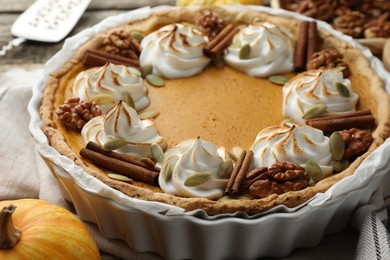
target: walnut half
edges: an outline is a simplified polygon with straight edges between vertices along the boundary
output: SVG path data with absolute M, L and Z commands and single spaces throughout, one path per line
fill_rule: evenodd
M 307 187 L 309 183 L 310 178 L 307 172 L 299 165 L 294 163 L 288 162 L 279 162 L 274 164 L 266 171 L 260 171 L 259 175 L 252 183 L 249 188 L 249 191 L 252 196 L 259 198 L 264 198 L 270 195 L 275 194 L 280 194 L 291 191 L 295 191 L 303 189 Z

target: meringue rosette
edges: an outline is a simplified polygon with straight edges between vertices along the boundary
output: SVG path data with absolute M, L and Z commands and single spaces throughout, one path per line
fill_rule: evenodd
M 121 153 L 133 154 L 142 157 L 151 157 L 150 147 L 154 143 L 158 144 L 163 149 L 165 149 L 167 145 L 165 139 L 159 135 L 158 131 L 155 125 L 146 124 L 145 122 L 140 119 L 136 111 L 125 103 L 121 101 L 104 115 L 96 117 L 89 121 L 82 129 L 81 134 L 86 144 L 90 141 L 94 142 L 102 146 L 108 141 L 113 138 L 118 137 L 125 139 L 127 143 L 114 151 Z
M 304 113 L 314 106 L 320 104 L 326 106 L 326 112 L 333 112 L 338 113 L 355 111 L 359 96 L 351 87 L 351 80 L 343 78 L 343 72 L 336 68 L 334 69 L 326 69 L 312 70 L 301 73 L 286 83 L 283 88 L 283 113 L 285 117 L 293 119 L 294 122 L 302 124 L 305 122 L 303 118 Z M 341 86 L 343 89 L 339 90 Z
M 73 95 L 80 98 L 82 100 L 90 100 L 99 95 L 104 94 L 108 95 L 112 97 L 112 101 L 107 104 L 99 105 L 104 113 L 111 108 L 118 102 L 124 99 L 124 95 L 130 95 L 134 103 L 136 111 L 138 111 L 143 109 L 149 105 L 150 101 L 147 95 L 147 89 L 141 76 L 139 71 L 134 68 L 121 65 L 117 65 L 110 63 L 106 63 L 104 66 L 91 68 L 83 71 L 78 74 L 74 82 L 72 89 Z
M 154 73 L 158 75 L 173 79 L 189 77 L 200 73 L 207 65 L 211 61 L 203 53 L 203 48 L 208 42 L 208 38 L 199 30 L 194 26 L 190 24 L 180 23 L 173 23 L 165 26 L 156 31 L 149 34 L 142 40 L 141 45 L 143 50 L 140 56 L 140 62 L 141 66 L 148 64 L 152 64 Z
M 259 132 L 253 145 L 251 148 L 254 154 L 254 158 L 253 163 L 255 168 L 264 167 L 270 167 L 277 162 L 291 162 L 296 163 L 305 168 L 305 164 L 309 160 L 313 161 L 319 165 L 322 171 L 325 176 L 330 174 L 334 171 L 331 165 L 332 161 L 332 155 L 330 150 L 329 139 L 323 132 L 319 130 L 305 125 L 283 124 L 280 126 L 274 126 L 263 129 Z
M 196 139 L 184 141 L 169 150 L 165 155 L 165 159 L 163 165 L 163 169 L 169 166 L 170 170 L 162 170 L 162 171 L 159 177 L 159 185 L 163 191 L 170 194 L 188 197 L 201 197 L 211 199 L 216 199 L 222 197 L 228 180 L 219 178 L 218 171 L 224 160 L 218 153 L 216 145 L 198 138 Z M 186 181 L 191 175 L 193 178 L 197 174 L 208 174 L 207 180 L 198 185 L 188 185 Z
M 293 69 L 294 46 L 289 33 L 280 27 L 271 23 L 266 22 L 266 23 L 259 25 L 249 25 L 241 29 L 239 33 L 235 37 L 232 44 L 228 49 L 224 58 L 226 63 L 230 66 L 251 76 L 256 77 L 267 77 L 278 73 L 291 72 Z M 248 56 L 244 59 L 240 56 L 240 52 L 245 45 L 249 45 L 250 50 Z

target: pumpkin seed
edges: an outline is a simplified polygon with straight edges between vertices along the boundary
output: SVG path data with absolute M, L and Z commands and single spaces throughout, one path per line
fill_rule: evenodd
M 164 86 L 164 80 L 162 78 L 155 74 L 150 74 L 146 76 L 146 80 L 152 85 L 156 87 L 160 87 Z
M 141 158 L 140 161 L 148 165 L 153 167 L 155 166 L 155 162 L 149 158 L 145 157 L 146 158 Z
M 123 95 L 124 101 L 127 105 L 135 109 L 135 104 L 133 99 L 131 95 L 127 92 L 126 91 Z
M 153 70 L 153 65 L 150 63 L 148 63 L 142 66 L 141 67 L 141 75 L 144 79 L 147 75 L 152 74 Z
M 133 74 L 137 76 L 141 76 L 141 72 L 137 69 L 133 67 L 128 67 L 128 68 Z
M 172 173 L 172 165 L 170 163 L 166 163 L 168 164 L 165 164 L 161 172 L 161 174 L 163 174 L 165 182 L 167 182 L 171 179 Z
M 289 118 L 287 118 L 283 120 L 281 124 L 283 125 L 284 124 L 289 124 L 294 123 L 293 119 Z
M 144 38 L 145 37 L 144 34 L 140 33 L 142 32 L 136 31 L 132 31 L 130 34 L 132 38 L 136 39 L 138 42 L 141 42 Z
M 240 49 L 239 54 L 239 59 L 243 60 L 245 59 L 249 59 L 250 57 L 251 52 L 251 48 L 250 44 L 246 43 L 248 44 L 244 44 Z
M 212 173 L 208 172 L 197 172 L 193 174 L 187 177 L 188 178 L 184 181 L 184 185 L 188 187 L 194 187 L 204 183 L 210 179 L 212 175 Z
M 321 115 L 325 112 L 327 108 L 325 104 L 317 104 L 312 106 L 303 114 L 302 119 L 308 119 L 315 118 Z
M 111 179 L 120 181 L 125 182 L 132 183 L 130 182 L 134 181 L 126 176 L 117 174 L 110 173 L 106 175 Z
M 113 138 L 104 143 L 102 148 L 107 151 L 112 151 L 122 147 L 123 146 L 127 144 L 127 140 L 124 138 L 120 137 L 117 137 Z
M 323 179 L 324 177 L 324 175 L 319 165 L 315 162 L 311 160 L 308 160 L 306 163 L 306 171 L 312 179 L 316 182 L 317 182 Z
M 217 174 L 218 178 L 224 179 L 228 179 L 230 176 L 232 172 L 233 168 L 233 161 L 230 159 L 228 159 L 224 161 L 223 162 L 220 166 Z
M 343 160 L 335 161 L 332 162 L 332 166 L 334 170 L 334 171 L 339 172 L 343 171 L 348 168 L 350 164 L 348 160 L 344 159 Z
M 224 64 L 224 60 L 222 56 L 218 56 L 212 60 L 213 63 L 216 68 L 220 68 L 224 67 L 225 63 Z
M 342 137 L 339 132 L 336 131 L 332 133 L 329 140 L 330 150 L 333 159 L 338 161 L 342 159 L 345 149 L 345 143 Z
M 240 48 L 242 45 L 242 43 L 239 37 L 236 35 L 233 39 L 231 46 L 233 48 Z
M 254 24 L 262 22 L 262 19 L 258 17 L 254 17 L 252 21 L 253 25 Z
M 139 114 L 139 116 L 141 120 L 154 118 L 158 116 L 160 112 L 152 110 L 146 110 L 148 111 L 144 111 Z
M 234 146 L 231 150 L 231 153 L 238 159 L 241 154 L 244 150 L 242 147 L 238 146 Z
M 162 149 L 158 144 L 154 143 L 150 146 L 150 151 L 154 160 L 158 162 L 160 162 L 162 161 L 164 157 L 164 153 Z
M 340 82 L 336 82 L 336 86 L 337 90 L 340 94 L 341 95 L 345 97 L 350 97 L 350 92 L 348 88 L 342 83 Z
M 236 155 L 229 151 L 226 151 L 227 154 L 233 161 L 237 161 L 238 159 L 238 157 Z
M 281 75 L 273 75 L 269 77 L 268 76 L 268 80 L 275 84 L 279 85 L 283 85 L 282 86 L 288 82 L 289 80 L 289 78 L 285 76 Z
M 346 69 L 346 67 L 340 66 L 338 67 L 332 68 L 332 72 L 333 71 L 336 73 L 341 72 Z
M 250 200 L 253 198 L 246 196 L 224 196 L 222 197 L 216 201 L 221 202 L 235 200 Z
M 106 105 L 115 103 L 115 97 L 109 94 L 98 94 L 96 95 L 91 97 L 92 102 L 93 101 L 98 105 Z

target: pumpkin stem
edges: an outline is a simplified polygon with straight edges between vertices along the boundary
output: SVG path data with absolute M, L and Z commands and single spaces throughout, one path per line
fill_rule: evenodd
M 12 215 L 14 211 L 16 208 L 16 206 L 12 205 L 5 207 L 0 211 L 0 249 L 9 249 L 15 247 L 15 246 L 19 241 L 21 237 L 21 233 L 19 229 L 16 228 L 13 224 L 12 219 Z

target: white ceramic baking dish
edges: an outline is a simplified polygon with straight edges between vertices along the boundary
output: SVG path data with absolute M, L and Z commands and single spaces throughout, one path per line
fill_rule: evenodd
M 212 217 L 199 210 L 185 213 L 183 209 L 160 203 L 144 201 L 128 197 L 104 184 L 86 173 L 67 158 L 61 155 L 52 148 L 40 128 L 41 121 L 39 111 L 42 95 L 48 75 L 61 67 L 84 42 L 97 33 L 131 20 L 142 19 L 159 10 L 178 7 L 162 7 L 138 9 L 115 17 L 111 17 L 71 38 L 67 39 L 61 51 L 47 62 L 42 79 L 33 90 L 33 96 L 28 106 L 28 110 L 31 116 L 30 130 L 37 143 L 38 151 L 47 162 L 57 180 L 64 198 L 73 203 L 80 218 L 97 224 L 104 237 L 124 240 L 130 248 L 140 252 L 153 251 L 168 259 L 252 259 L 262 257 L 282 257 L 288 255 L 294 249 L 304 247 L 312 247 L 318 244 L 326 233 L 339 231 L 345 227 L 354 209 L 358 206 L 367 202 L 370 196 L 378 187 L 381 180 L 387 171 L 386 164 L 390 157 L 390 140 L 388 140 L 376 150 L 362 163 L 353 176 L 349 176 L 324 193 L 318 194 L 303 206 L 293 209 L 282 207 L 267 213 L 252 217 L 241 213 Z M 390 94 L 389 76 L 378 59 L 374 58 L 369 50 L 353 42 L 351 38 L 334 31 L 328 24 L 320 22 L 318 26 L 360 49 L 366 56 L 374 70 L 381 74 L 387 89 Z M 259 6 L 234 6 L 229 8 L 240 10 L 249 9 L 299 19 L 309 19 L 299 15 Z

